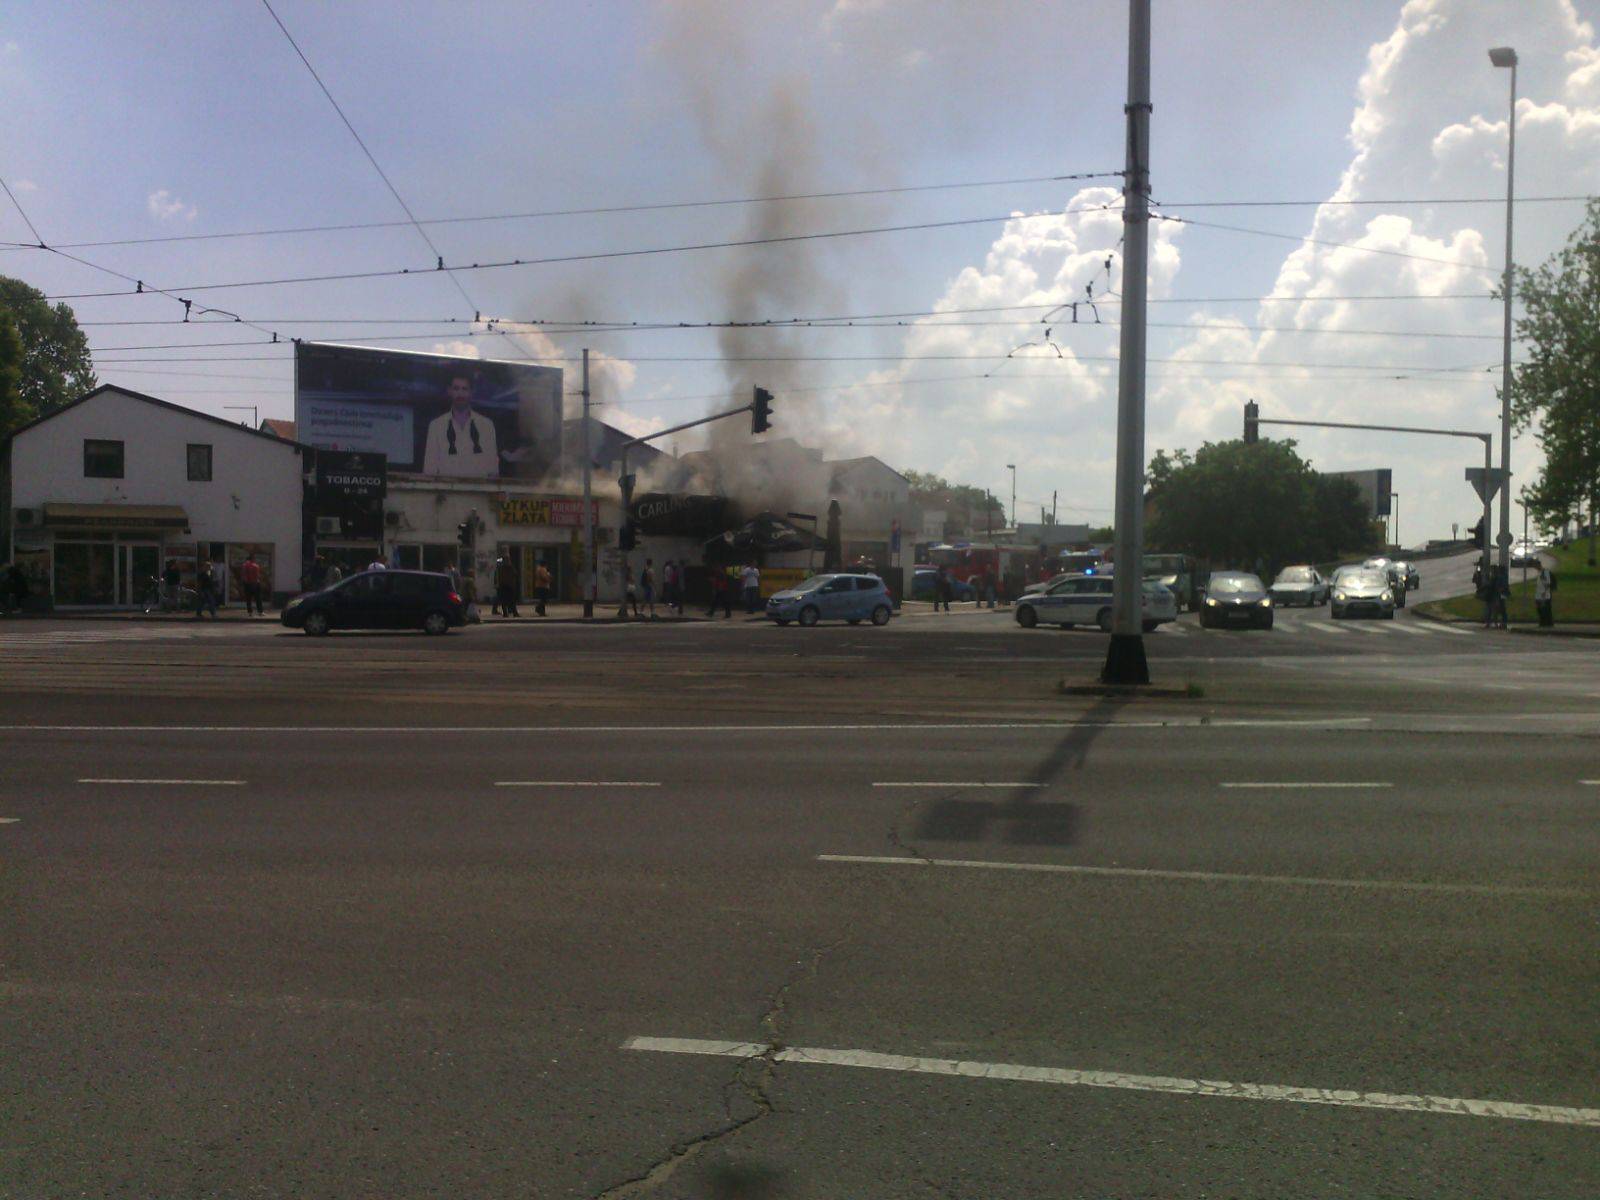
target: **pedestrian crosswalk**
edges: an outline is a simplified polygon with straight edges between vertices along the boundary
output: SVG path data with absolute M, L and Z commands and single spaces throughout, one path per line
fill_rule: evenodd
M 120 642 L 135 642 L 200 639 L 238 634 L 242 628 L 252 628 L 243 622 L 229 622 L 225 624 L 174 622 L 170 623 L 137 623 L 122 627 L 101 627 L 56 629 L 30 629 L 26 625 L 0 630 L 0 650 L 106 644 Z
M 1323 619 L 1282 620 L 1277 623 L 1276 632 L 1293 634 L 1301 631 L 1338 638 L 1348 638 L 1352 635 L 1378 637 L 1386 636 L 1427 638 L 1472 636 L 1471 630 L 1438 622 L 1400 618 L 1393 620 L 1336 620 Z M 1184 622 L 1174 622 L 1160 626 L 1161 633 L 1182 636 L 1195 636 L 1205 634 L 1198 626 Z

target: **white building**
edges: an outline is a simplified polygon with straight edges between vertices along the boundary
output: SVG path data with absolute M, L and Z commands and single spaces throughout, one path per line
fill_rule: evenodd
M 124 607 L 140 603 L 151 580 L 174 561 L 192 585 L 197 562 L 211 560 L 228 602 L 242 599 L 237 569 L 253 553 L 270 591 L 279 599 L 298 590 L 302 566 L 303 492 L 310 451 L 296 443 L 116 386 L 107 385 L 13 432 L 0 447 L 0 560 L 16 562 L 28 578 L 32 592 L 64 608 Z

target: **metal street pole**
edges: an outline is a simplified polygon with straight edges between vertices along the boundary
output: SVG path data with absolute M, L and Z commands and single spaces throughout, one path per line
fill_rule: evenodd
M 1394 545 L 1397 552 L 1401 551 L 1402 545 L 1400 538 L 1400 508 L 1399 504 L 1400 494 L 1391 490 L 1390 495 L 1393 502 L 1393 522 L 1394 530 L 1393 535 Z
M 1006 464 L 1012 475 L 1012 503 L 1010 511 L 1010 520 L 1014 531 L 1019 525 L 1017 506 L 1017 477 L 1015 464 Z
M 592 508 L 592 462 L 590 416 L 589 349 L 584 347 L 582 359 L 582 429 L 581 442 L 583 493 L 582 497 L 585 556 L 584 578 L 582 584 L 584 619 L 592 619 L 597 592 L 597 566 L 595 552 L 595 532 Z
M 1101 678 L 1108 684 L 1147 684 L 1150 679 L 1142 635 L 1142 596 L 1145 358 L 1149 168 L 1150 70 L 1150 0 L 1130 0 L 1126 170 L 1124 178 L 1124 241 L 1122 319 L 1120 334 L 1115 518 L 1115 567 L 1113 577 L 1113 629 Z
M 1500 550 L 1499 563 L 1509 579 L 1510 513 L 1509 482 L 1510 478 L 1512 314 L 1513 292 L 1513 222 L 1517 54 L 1511 47 L 1500 47 L 1488 51 L 1494 67 L 1510 69 L 1510 106 L 1508 122 L 1508 142 L 1504 290 L 1502 398 L 1500 463 L 1502 476 L 1501 483 L 1498 544 Z

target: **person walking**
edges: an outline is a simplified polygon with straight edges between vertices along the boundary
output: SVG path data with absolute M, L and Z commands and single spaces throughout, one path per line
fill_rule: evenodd
M 935 588 L 934 611 L 939 612 L 942 603 L 944 611 L 949 612 L 952 590 L 947 568 L 942 565 L 937 568 L 935 580 Z
M 521 587 L 520 569 L 517 563 L 517 555 L 507 556 L 505 564 L 508 573 L 506 598 L 502 603 L 502 614 L 506 615 L 505 608 L 509 605 L 509 617 L 520 618 L 519 598 Z
M 662 570 L 663 590 L 663 601 L 670 610 L 677 610 L 677 594 L 679 582 L 678 568 L 675 561 L 669 558 L 664 562 Z
M 493 609 L 504 617 L 513 617 L 518 615 L 515 602 L 516 576 L 513 564 L 503 556 L 497 558 L 494 575 L 495 599 Z
M 760 604 L 760 571 L 752 561 L 744 567 L 741 573 L 744 606 L 747 614 L 753 614 L 757 612 Z
M 255 555 L 252 551 L 238 570 L 245 598 L 247 616 L 264 616 L 264 609 L 262 601 L 262 575 L 260 565 L 256 562 Z
M 647 557 L 645 565 L 641 574 L 641 581 L 644 603 L 647 608 L 651 620 L 658 619 L 655 610 L 655 599 L 656 577 L 653 559 Z
M 624 596 L 623 613 L 631 606 L 634 619 L 640 619 L 640 612 L 637 586 L 630 565 L 625 562 L 622 569 L 624 588 Z
M 719 606 L 723 608 L 727 618 L 731 620 L 732 592 L 731 582 L 725 568 L 718 566 L 709 566 L 708 573 L 711 595 L 711 601 L 707 616 L 714 619 Z
M 1494 612 L 1492 579 L 1485 574 L 1481 563 L 1474 568 L 1472 579 L 1475 597 L 1483 604 L 1483 626 L 1487 629 L 1492 627 Z
M 1549 566 L 1541 561 L 1538 578 L 1535 587 L 1535 603 L 1538 616 L 1538 625 L 1542 628 L 1553 628 L 1553 594 L 1556 589 L 1556 579 Z
M 212 566 L 209 560 L 202 560 L 197 571 L 196 599 L 195 604 L 195 619 L 201 619 L 203 612 L 208 609 L 214 621 L 217 617 L 218 606 L 215 590 L 215 578 Z
M 331 587 L 341 582 L 344 577 L 343 569 L 335 562 L 328 564 L 326 575 L 326 586 Z
M 1492 616 L 1496 627 L 1500 629 L 1508 629 L 1508 601 L 1510 593 L 1508 571 L 1506 567 L 1496 566 L 1493 573 L 1492 590 Z
M 165 610 L 176 610 L 180 609 L 181 583 L 181 572 L 175 559 L 168 559 L 162 578 L 162 586 L 161 607 Z
M 534 592 L 537 616 L 543 617 L 547 615 L 547 604 L 552 585 L 551 574 L 542 559 L 536 562 L 534 573 Z

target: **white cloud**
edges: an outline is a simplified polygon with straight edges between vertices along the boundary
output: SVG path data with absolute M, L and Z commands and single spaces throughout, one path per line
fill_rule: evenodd
M 197 217 L 197 208 L 191 204 L 186 204 L 167 189 L 161 189 L 149 194 L 147 198 L 147 210 L 156 221 L 166 222 L 177 220 L 191 222 Z
M 17 180 L 11 185 L 14 191 L 21 193 L 30 193 L 38 190 L 38 185 L 30 179 L 23 178 Z

